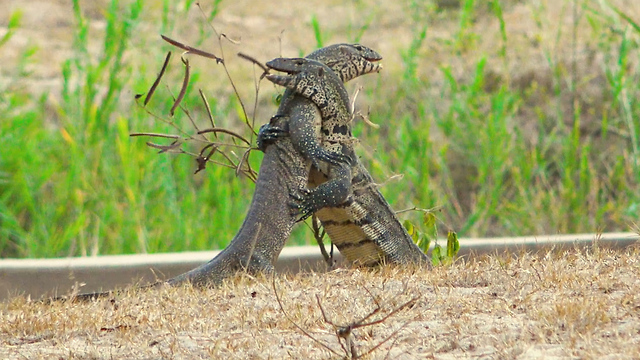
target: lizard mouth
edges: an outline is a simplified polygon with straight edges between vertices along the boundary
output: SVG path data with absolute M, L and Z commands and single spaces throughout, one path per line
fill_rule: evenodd
M 366 74 L 373 73 L 379 73 L 383 68 L 382 64 L 378 62 L 383 59 L 381 57 L 379 58 L 366 58 L 364 59 L 368 62 L 365 64 L 365 70 L 362 75 Z

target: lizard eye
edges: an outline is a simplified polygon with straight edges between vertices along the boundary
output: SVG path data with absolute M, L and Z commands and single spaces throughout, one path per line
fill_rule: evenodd
M 303 61 L 299 59 L 300 60 L 296 60 L 295 63 L 297 65 L 303 65 Z

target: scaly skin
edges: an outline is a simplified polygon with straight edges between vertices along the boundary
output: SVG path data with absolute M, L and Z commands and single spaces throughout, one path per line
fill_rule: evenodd
M 315 212 L 332 241 L 344 256 L 351 262 L 366 265 L 373 265 L 381 263 L 427 263 L 427 256 L 415 245 L 389 205 L 378 190 L 370 175 L 355 156 L 350 127 L 351 113 L 343 84 L 334 77 L 327 74 L 328 69 L 321 64 L 304 59 L 276 59 L 266 64 L 271 68 L 289 73 L 288 76 L 266 76 L 273 82 L 284 86 L 313 101 L 322 110 L 322 145 L 315 142 L 307 136 L 303 142 L 291 135 L 295 148 L 308 148 L 302 154 L 309 154 L 309 150 L 321 145 L 331 150 L 340 152 L 354 160 L 353 167 L 346 172 L 344 164 L 330 164 L 312 168 L 309 181 L 311 186 L 318 186 L 312 191 L 308 192 L 303 205 L 314 205 L 302 210 Z M 318 126 L 312 123 L 293 123 L 289 122 L 289 132 L 301 131 L 294 126 L 304 127 L 303 133 L 309 133 L 308 127 Z M 282 133 L 274 132 L 269 141 L 282 137 Z M 309 159 L 316 165 L 319 159 Z
M 217 256 L 206 264 L 166 281 L 150 285 L 157 286 L 166 284 L 173 285 L 189 282 L 196 286 L 214 286 L 244 270 L 251 274 L 273 272 L 273 266 L 286 242 L 297 219 L 297 215 L 293 214 L 290 207 L 290 194 L 304 187 L 307 182 L 310 164 L 294 147 L 290 139 L 285 138 L 268 147 L 259 141 L 259 147 L 263 149 L 264 155 L 256 183 L 254 196 L 246 218 L 237 234 L 226 248 Z M 380 56 L 372 50 L 356 44 L 335 44 L 315 51 L 306 57 L 324 63 L 346 80 L 361 75 L 352 71 L 355 63 L 367 63 L 379 60 Z M 285 91 L 277 115 L 271 119 L 271 128 L 287 130 L 289 121 L 321 125 L 321 115 L 316 105 L 309 100 L 290 91 Z M 111 291 L 76 295 L 75 299 L 84 300 L 111 295 Z M 333 160 L 338 162 L 343 158 L 339 157 Z M 372 64 L 369 68 L 377 68 Z
M 239 232 L 226 249 L 209 262 L 189 272 L 169 280 L 168 284 L 177 284 L 188 281 L 197 285 L 215 285 L 245 268 L 248 273 L 273 272 L 273 265 L 290 235 L 293 226 L 297 220 L 297 215 L 291 212 L 289 195 L 305 187 L 311 163 L 295 149 L 297 145 L 290 138 L 266 148 L 260 143 L 265 153 L 256 184 L 254 196 L 249 212 Z M 346 81 L 355 77 L 378 70 L 378 66 L 372 63 L 382 58 L 375 51 L 357 44 L 336 44 L 312 52 L 306 58 L 321 62 L 337 73 Z M 287 89 L 284 94 L 277 112 L 270 122 L 271 127 L 287 129 L 287 123 L 320 124 L 322 118 L 316 105 L 310 100 Z M 334 158 L 329 156 L 329 160 L 339 164 L 342 157 Z M 356 68 L 367 69 L 367 72 L 355 72 Z
M 300 193 L 293 193 L 295 208 L 302 213 L 301 221 L 324 207 L 335 207 L 344 202 L 349 194 L 352 176 L 351 169 L 351 164 L 356 155 L 352 152 L 353 147 L 345 146 L 343 139 L 351 139 L 351 127 L 352 113 L 349 107 L 349 96 L 340 78 L 329 68 L 320 62 L 301 58 L 278 58 L 266 63 L 267 67 L 276 70 L 286 72 L 290 75 L 266 75 L 267 79 L 276 84 L 283 86 L 296 92 L 314 102 L 318 107 L 322 116 L 321 133 L 323 148 L 317 138 L 315 128 L 312 123 L 299 121 L 300 119 L 289 120 L 289 136 L 295 148 L 302 149 L 301 153 L 312 161 L 313 165 L 329 175 L 329 180 L 312 190 L 305 188 L 301 189 Z M 337 161 L 331 161 L 330 156 L 341 160 Z M 323 161 L 326 161 L 328 166 L 324 166 Z M 323 86 L 329 83 L 333 86 Z M 325 91 L 330 89 L 334 91 Z

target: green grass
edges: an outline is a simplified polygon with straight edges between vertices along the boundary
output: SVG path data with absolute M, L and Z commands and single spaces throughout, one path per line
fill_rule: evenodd
M 174 130 L 151 119 L 149 115 L 132 103 L 133 95 L 131 88 L 144 92 L 152 83 L 160 61 L 150 61 L 148 70 L 126 61 L 123 56 L 130 47 L 145 45 L 133 37 L 143 5 L 140 1 L 119 9 L 117 1 L 112 1 L 106 15 L 107 26 L 100 54 L 97 58 L 89 54 L 88 20 L 82 17 L 77 0 L 74 4 L 76 27 L 73 56 L 63 66 L 64 85 L 60 107 L 56 109 L 57 125 L 51 126 L 49 116 L 41 104 L 29 104 L 29 94 L 12 94 L 2 106 L 11 114 L 8 120 L 2 122 L 3 155 L 0 159 L 3 180 L 0 186 L 1 222 L 0 253 L 4 257 L 33 257 L 120 253 L 176 251 L 224 246 L 239 227 L 252 193 L 252 183 L 236 179 L 233 172 L 221 167 L 210 166 L 206 172 L 194 176 L 195 162 L 191 157 L 159 155 L 140 140 L 129 138 L 129 132 L 152 129 L 157 132 Z M 211 104 L 215 115 L 220 113 L 214 98 Z M 163 49 L 158 49 L 155 59 L 161 59 Z M 160 94 L 153 100 L 166 104 Z M 185 121 L 184 117 L 176 116 L 175 123 Z M 147 74 L 135 78 L 131 74 Z
M 458 9 L 443 9 L 417 1 L 405 3 L 407 28 L 416 29 L 408 46 L 400 51 L 401 67 L 385 69 L 387 79 L 365 89 L 366 103 L 371 106 L 371 120 L 383 126 L 375 131 L 358 122 L 354 133 L 363 140 L 363 160 L 379 183 L 393 173 L 404 173 L 404 179 L 387 183 L 380 189 L 395 207 L 439 208 L 440 229 L 454 229 L 463 240 L 468 236 L 537 234 L 628 230 L 640 213 L 639 76 L 636 70 L 640 27 L 620 9 L 603 10 L 597 1 L 567 1 L 564 10 L 575 15 L 570 32 L 559 26 L 551 41 L 532 40 L 548 74 L 546 81 L 526 81 L 516 77 L 514 60 L 509 54 L 523 50 L 505 28 L 504 8 L 514 2 L 496 0 L 488 3 L 464 0 Z M 0 114 L 0 253 L 0 257 L 35 257 L 196 250 L 224 247 L 239 228 L 251 198 L 253 185 L 225 167 L 211 166 L 194 176 L 195 162 L 190 156 L 161 154 L 145 145 L 143 139 L 129 137 L 129 133 L 139 131 L 176 133 L 174 127 L 153 118 L 133 101 L 133 94 L 147 92 L 169 48 L 139 30 L 149 7 L 158 19 L 146 19 L 156 33 L 171 34 L 181 15 L 198 11 L 190 0 L 178 5 L 166 1 L 156 9 L 142 1 L 110 2 L 104 13 L 107 24 L 101 38 L 90 36 L 91 24 L 74 0 L 73 53 L 62 67 L 63 89 L 53 110 L 44 98 L 25 91 L 19 82 L 30 77 L 26 70 L 38 48 L 25 50 L 13 81 L 1 83 Z M 150 103 L 150 112 L 166 116 L 181 83 L 182 69 L 175 57 L 163 84 Z M 563 46 L 575 46 L 576 28 L 588 44 L 588 51 L 602 60 L 602 66 L 591 66 L 589 73 L 575 68 L 570 58 L 555 50 Z M 210 81 L 211 72 L 194 65 L 184 104 L 196 118 L 205 119 L 197 89 L 198 83 Z M 348 38 L 358 42 L 375 25 L 376 9 L 354 4 L 366 15 L 347 25 Z M 215 119 L 228 122 L 239 117 L 239 103 L 207 94 Z M 326 32 L 322 18 L 311 16 L 308 42 L 334 43 L 337 31 Z M 448 21 L 458 26 L 447 37 L 430 38 L 431 24 Z M 553 27 L 540 4 L 533 13 L 539 35 Z M 492 19 L 499 30 L 491 40 L 475 24 L 478 19 Z M 9 34 L 0 40 L 0 49 L 20 27 L 20 13 L 12 15 Z M 204 25 L 189 43 L 197 45 L 212 37 L 210 27 Z M 218 0 L 205 16 L 215 22 L 215 17 L 226 10 Z M 184 129 L 191 129 L 187 117 L 180 112 L 170 121 Z M 310 233 L 300 226 L 293 236 L 297 243 L 311 240 Z M 448 58 L 431 65 L 433 47 Z M 594 87 L 592 81 L 598 81 L 598 93 L 591 99 L 581 94 Z M 216 68 L 216 81 L 230 89 L 220 69 Z M 260 155 L 252 155 L 251 164 L 259 165 Z M 408 215 L 415 222 L 420 214 Z M 99 45 L 99 53 L 88 50 Z
M 383 143 L 369 167 L 375 170 L 377 161 L 389 166 L 388 173 L 405 173 L 404 181 L 390 184 L 386 193 L 391 201 L 426 207 L 443 205 L 440 221 L 463 236 L 513 235 L 627 230 L 638 217 L 640 175 L 638 143 L 640 109 L 637 105 L 639 75 L 634 69 L 638 59 L 631 59 L 631 49 L 637 51 L 640 32 L 628 17 L 604 16 L 591 1 L 566 1 L 569 12 L 574 5 L 587 21 L 576 20 L 574 27 L 586 31 L 599 42 L 588 49 L 605 57 L 604 68 L 585 74 L 572 73 L 569 64 L 550 49 L 542 49 L 552 73 L 552 85 L 546 90 L 534 81 L 523 85 L 511 80 L 507 55 L 509 44 L 499 1 L 493 1 L 487 13 L 496 17 L 501 30 L 490 51 L 473 51 L 480 35 L 471 26 L 472 18 L 477 18 L 482 10 L 474 1 L 466 0 L 459 11 L 460 28 L 451 39 L 443 40 L 443 48 L 463 63 L 469 64 L 463 78 L 456 77 L 450 65 L 439 65 L 444 81 L 437 94 L 427 76 L 416 73 L 416 64 L 424 64 L 423 32 L 416 33 L 413 44 L 402 54 L 406 69 L 400 78 L 396 97 L 372 105 L 372 121 L 378 124 L 396 118 L 393 134 L 381 134 L 372 141 Z M 581 98 L 579 93 L 591 79 L 598 76 L 606 80 L 596 101 Z M 540 131 L 534 139 L 521 126 L 536 121 Z M 369 93 L 372 99 L 389 97 L 387 90 L 380 86 Z M 571 35 L 558 30 L 557 43 Z M 596 131 L 585 131 L 581 124 L 588 121 Z M 539 31 L 554 24 L 540 23 Z M 603 30 L 607 27 L 612 30 L 606 39 Z M 384 172 L 374 172 L 377 178 L 384 177 Z M 411 28 L 418 29 L 422 23 L 415 23 Z M 494 63 L 490 71 L 488 55 Z M 522 115 L 537 114 L 537 119 Z

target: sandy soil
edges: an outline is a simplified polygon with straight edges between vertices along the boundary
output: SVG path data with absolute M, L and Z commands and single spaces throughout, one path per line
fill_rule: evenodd
M 572 359 L 616 359 L 631 358 L 640 354 L 640 250 L 612 251 L 595 248 L 584 252 L 548 253 L 539 255 L 491 256 L 428 271 L 388 268 L 379 270 L 343 269 L 323 274 L 306 274 L 276 278 L 275 283 L 284 308 L 278 305 L 271 278 L 238 278 L 219 289 L 201 291 L 188 288 L 168 289 L 125 294 L 89 303 L 57 303 L 49 305 L 18 298 L 0 305 L 0 358 L 13 359 L 31 358 L 108 359 L 114 358 L 171 359 L 221 358 L 236 359 L 277 359 L 281 358 L 336 359 L 345 355 L 334 329 L 323 317 L 317 297 L 329 321 L 339 326 L 357 323 L 380 307 L 365 323 L 389 317 L 380 323 L 354 328 L 350 337 L 357 355 L 367 354 L 374 359 Z M 393 312 L 412 299 L 416 302 Z

